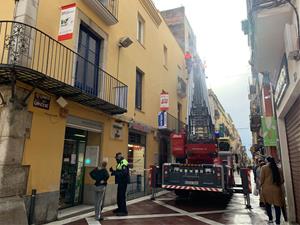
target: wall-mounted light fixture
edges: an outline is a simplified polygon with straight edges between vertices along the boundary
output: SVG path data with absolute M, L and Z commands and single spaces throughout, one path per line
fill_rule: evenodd
M 125 36 L 126 37 L 122 37 L 119 42 L 119 47 L 121 47 L 126 48 L 130 46 L 133 42 L 129 37 Z

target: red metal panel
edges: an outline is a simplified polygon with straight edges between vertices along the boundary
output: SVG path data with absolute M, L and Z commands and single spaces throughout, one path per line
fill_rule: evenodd
M 187 144 L 187 148 L 186 153 L 187 151 L 188 162 L 193 164 L 193 163 L 197 164 L 199 163 L 212 164 L 214 163 L 214 159 L 213 155 L 217 153 L 217 148 L 215 144 Z
M 171 133 L 171 145 L 172 153 L 175 158 L 185 158 L 186 155 L 185 150 L 185 137 L 184 133 L 181 133 L 177 134 L 173 133 L 172 135 Z

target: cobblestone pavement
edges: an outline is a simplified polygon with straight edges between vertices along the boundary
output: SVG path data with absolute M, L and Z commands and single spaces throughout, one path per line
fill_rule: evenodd
M 193 195 L 189 198 L 179 198 L 171 192 L 159 197 L 154 201 L 144 198 L 145 200 L 136 202 L 128 206 L 129 215 L 125 217 L 118 217 L 113 214 L 111 210 L 103 213 L 104 219 L 103 221 L 99 222 L 95 220 L 92 213 L 86 214 L 85 218 L 77 218 L 51 223 L 54 225 L 59 225 L 63 224 L 70 225 L 130 225 L 153 225 L 192 225 L 196 224 L 201 225 L 255 225 L 260 225 L 267 224 L 267 218 L 263 209 L 258 206 L 259 204 L 257 196 L 251 196 L 251 203 L 253 210 L 245 209 L 244 197 L 240 194 L 234 194 L 231 199 L 227 199 L 211 194 L 203 193 L 199 195 Z

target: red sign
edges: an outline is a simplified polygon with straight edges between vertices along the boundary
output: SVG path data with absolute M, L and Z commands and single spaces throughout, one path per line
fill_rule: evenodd
M 168 93 L 163 91 L 160 95 L 160 110 L 163 111 L 167 111 L 169 108 L 169 95 Z

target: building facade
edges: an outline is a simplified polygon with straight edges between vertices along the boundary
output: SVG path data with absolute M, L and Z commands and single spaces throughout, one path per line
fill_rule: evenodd
M 160 110 L 160 96 L 163 91 L 168 93 L 169 101 L 168 113 L 174 117 L 175 123 L 186 120 L 187 99 L 183 89 L 178 90 L 178 86 L 187 86 L 187 74 L 184 53 L 151 0 L 135 0 L 128 4 L 124 1 L 105 0 L 47 1 L 30 0 L 10 1 L 1 1 L 0 18 L 1 27 L 0 34 L 0 125 L 0 220 L 21 224 L 25 224 L 26 215 L 30 208 L 30 196 L 33 190 L 37 191 L 34 220 L 38 224 L 55 220 L 59 209 L 93 202 L 93 183 L 88 174 L 101 160 L 108 161 L 108 168 L 115 165 L 114 155 L 118 152 L 122 152 L 129 162 L 131 174 L 131 183 L 128 187 L 128 198 L 144 195 L 149 191 L 147 175 L 147 169 L 151 165 L 159 163 L 160 155 L 159 147 L 157 115 Z M 108 191 L 106 197 L 106 205 L 116 202 L 116 186 L 110 177 Z
M 216 133 L 218 133 L 218 136 L 222 138 L 229 138 L 232 153 L 235 154 L 235 161 L 234 163 L 235 167 L 239 165 L 244 161 L 244 157 L 243 157 L 246 150 L 242 145 L 242 143 L 238 130 L 237 130 L 231 117 L 225 110 L 216 95 L 211 88 L 208 91 L 209 100 L 209 104 L 210 104 L 213 121 Z
M 252 52 L 251 63 L 254 80 L 253 85 L 258 82 L 257 79 L 264 80 L 269 89 L 258 95 L 262 107 L 266 99 L 270 98 L 273 104 L 273 117 L 277 116 L 278 134 L 280 145 L 281 164 L 284 172 L 285 184 L 285 190 L 288 210 L 288 217 L 291 224 L 296 223 L 300 223 L 300 196 L 299 192 L 300 182 L 299 164 L 300 158 L 300 149 L 299 145 L 300 141 L 299 130 L 300 115 L 299 111 L 300 101 L 299 102 L 300 94 L 299 65 L 299 23 L 298 18 L 300 1 L 279 1 L 267 0 L 263 1 L 253 0 L 247 0 L 248 12 L 248 20 L 243 22 L 243 30 L 249 37 L 249 42 Z M 272 126 L 273 122 L 269 120 L 269 125 Z

